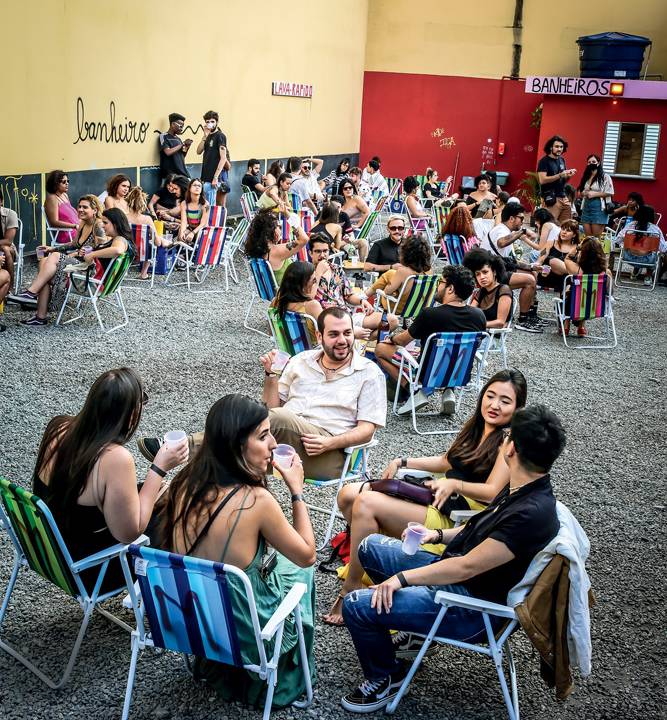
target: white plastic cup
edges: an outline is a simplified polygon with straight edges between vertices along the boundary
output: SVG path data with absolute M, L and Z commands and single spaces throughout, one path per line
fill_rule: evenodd
M 41 245 L 38 245 L 36 249 L 36 257 L 39 259 L 43 259 L 45 256 L 45 246 Z
M 292 228 L 296 228 L 300 226 L 300 221 L 298 216 L 294 213 L 293 213 L 288 216 L 287 221 L 287 222 Z
M 271 364 L 271 373 L 281 374 L 291 357 L 288 353 L 281 350 L 277 350 Z
M 402 551 L 408 555 L 414 555 L 419 548 L 425 535 L 426 531 L 420 523 L 413 522 L 409 522 L 402 546 Z
M 187 438 L 186 432 L 181 430 L 177 430 L 175 431 L 171 431 L 166 433 L 163 438 L 165 445 L 171 448 L 177 445 Z
M 549 275 L 551 271 L 551 267 L 548 265 L 543 265 L 541 270 L 541 274 L 544 276 L 548 276 Z
M 293 460 L 296 453 L 295 449 L 291 446 L 287 444 L 279 444 L 273 451 L 273 460 L 278 467 L 288 469 L 292 466 Z

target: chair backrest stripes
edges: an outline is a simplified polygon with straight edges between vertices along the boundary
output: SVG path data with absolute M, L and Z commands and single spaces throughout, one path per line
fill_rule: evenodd
M 389 195 L 381 195 L 378 199 L 373 209 L 376 212 L 381 213 L 390 197 Z
M 571 276 L 569 286 L 569 297 L 566 309 L 566 315 L 574 321 L 605 317 L 607 313 L 608 299 L 608 277 L 606 273 L 594 275 L 585 275 Z
M 447 218 L 449 214 L 449 208 L 442 207 L 437 205 L 433 207 L 433 211 L 437 236 L 441 237 L 444 235 Z
M 475 354 L 485 334 L 481 333 L 467 332 L 469 333 L 435 333 L 429 336 L 423 349 L 420 364 L 420 378 L 423 388 L 427 391 L 448 388 L 463 387 L 469 383 L 475 358 Z
M 370 212 L 363 224 L 361 228 L 357 237 L 359 239 L 363 239 L 368 237 L 379 215 L 379 210 L 375 210 Z
M 4 508 L 14 534 L 26 558 L 29 567 L 47 580 L 56 585 L 69 594 L 76 597 L 80 594 L 73 576 L 70 570 L 71 558 L 58 540 L 59 532 L 51 514 L 45 503 L 35 495 L 3 478 L 0 478 L 0 494 Z
M 279 349 L 293 356 L 306 350 L 314 349 L 318 345 L 316 333 L 317 327 L 314 318 L 304 313 L 287 311 L 282 318 L 277 309 L 272 307 L 268 309 L 268 316 L 274 338 Z
M 214 227 L 206 227 L 200 234 L 198 238 L 194 254 L 194 264 L 200 266 L 217 266 L 220 262 L 224 245 L 226 230 L 223 225 Z
M 233 230 L 231 236 L 226 244 L 229 250 L 236 250 L 245 239 L 250 222 L 245 218 L 240 218 Z
M 466 251 L 464 245 L 465 239 L 462 235 L 444 234 L 441 240 L 442 249 L 449 264 L 454 265 L 461 265 Z
M 299 212 L 301 208 L 301 201 L 300 197 L 297 193 L 289 192 L 287 195 L 289 203 L 295 213 Z
M 251 221 L 256 211 L 256 201 L 253 207 L 253 202 L 250 193 L 244 193 L 240 198 L 240 203 L 243 214 L 245 219 L 249 222 Z
M 102 278 L 98 293 L 98 297 L 106 297 L 114 293 L 119 287 L 126 276 L 132 262 L 134 255 L 130 250 L 122 255 L 112 260 Z
M 313 215 L 309 208 L 302 208 L 299 212 L 299 217 L 300 223 L 302 228 L 306 234 L 310 234 L 313 226 Z
M 402 179 L 396 178 L 386 177 L 385 179 L 387 182 L 389 190 L 389 196 L 392 200 L 396 198 L 401 195 L 402 189 Z
M 288 242 L 291 238 L 291 227 L 288 222 L 288 217 L 284 213 L 280 213 L 278 219 L 281 236 L 283 242 Z
M 404 283 L 401 289 L 396 306 L 397 313 L 406 319 L 410 319 L 418 315 L 421 310 L 432 306 L 435 301 L 435 296 L 440 280 L 440 275 L 415 275 L 407 278 Z
M 130 545 L 129 554 L 134 560 L 135 571 L 140 588 L 152 641 L 155 646 L 178 652 L 191 654 L 242 668 L 239 638 L 236 630 L 225 566 L 221 563 L 171 553 L 153 548 Z
M 262 300 L 269 301 L 273 300 L 277 291 L 277 284 L 272 269 L 267 260 L 260 258 L 249 258 L 249 267 L 259 296 Z
M 132 236 L 137 253 L 138 259 L 141 263 L 151 258 L 150 249 L 149 251 L 152 232 L 150 226 L 146 224 L 131 224 L 131 230 Z
M 220 227 L 224 228 L 226 224 L 227 212 L 226 207 L 216 205 L 211 207 L 209 213 L 209 218 L 208 225 L 212 227 Z

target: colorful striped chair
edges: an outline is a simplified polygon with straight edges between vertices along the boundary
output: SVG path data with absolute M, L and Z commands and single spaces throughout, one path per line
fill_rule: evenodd
M 565 278 L 562 298 L 554 298 L 554 306 L 563 339 L 566 347 L 573 347 L 577 349 L 611 349 L 616 347 L 618 343 L 613 312 L 610 277 L 605 273 L 593 275 L 569 275 Z M 575 344 L 568 344 L 568 337 L 565 333 L 564 323 L 567 319 L 573 322 L 597 320 L 604 320 L 605 336 L 588 335 L 584 337 L 601 343 L 581 342 L 578 338 Z
M 436 292 L 441 279 L 439 275 L 410 275 L 404 282 L 397 297 L 390 296 L 381 290 L 376 290 L 376 309 L 381 309 L 380 298 L 384 298 L 386 302 L 388 311 L 402 317 L 404 322 L 417 316 L 422 309 L 434 306 Z
M 157 249 L 153 231 L 150 225 L 144 224 L 131 224 L 131 228 L 132 238 L 136 249 L 136 253 L 135 261 L 138 260 L 140 266 L 145 262 L 151 263 L 151 275 L 150 288 L 154 287 L 155 272 Z
M 245 219 L 250 223 L 257 211 L 257 200 L 254 192 L 244 192 L 240 198 L 240 204 Z
M 19 572 L 22 567 L 28 568 L 77 601 L 83 612 L 83 619 L 73 648 L 63 673 L 57 680 L 49 677 L 16 649 L 0 638 L 0 648 L 19 661 L 52 689 L 61 688 L 67 683 L 75 663 L 93 611 L 97 611 L 127 631 L 132 633 L 132 628 L 101 607 L 100 603 L 125 591 L 126 585 L 101 594 L 100 590 L 110 562 L 119 557 L 126 545 L 118 544 L 75 562 L 70 553 L 48 507 L 39 497 L 5 479 L 0 477 L 0 525 L 8 534 L 14 550 L 14 564 L 0 609 L 0 628 L 6 615 Z M 92 592 L 88 591 L 81 578 L 82 571 L 98 568 Z M 144 544 L 148 542 L 148 537 L 142 536 L 136 543 Z M 54 601 L 51 606 L 52 613 L 59 604 Z
M 217 205 L 211 207 L 209 212 L 208 227 L 220 227 L 224 228 L 226 226 L 227 216 L 227 211 L 226 207 Z
M 269 303 L 273 300 L 277 292 L 278 286 L 272 268 L 267 260 L 260 258 L 247 258 L 249 274 L 250 278 L 254 285 L 251 300 L 247 309 L 244 321 L 244 327 L 247 329 L 270 338 L 269 334 L 257 328 L 250 326 L 248 322 L 253 305 L 256 300 L 260 300 Z
M 223 226 L 208 226 L 198 234 L 196 241 L 192 247 L 184 243 L 178 243 L 178 249 L 176 257 L 168 274 L 165 279 L 165 285 L 177 286 L 186 285 L 188 290 L 195 292 L 219 293 L 224 291 L 220 289 L 193 290 L 193 283 L 201 284 L 217 266 L 224 262 L 225 258 L 223 253 L 227 228 Z M 171 277 L 177 266 L 179 260 L 185 263 L 186 280 L 170 283 Z
M 399 376 L 407 380 L 413 428 L 419 435 L 450 434 L 457 433 L 460 428 L 430 431 L 420 431 L 417 426 L 417 416 L 433 416 L 435 413 L 417 413 L 415 406 L 415 395 L 421 390 L 427 397 L 437 391 L 450 389 L 459 391 L 455 411 L 459 409 L 464 389 L 472 389 L 479 391 L 489 343 L 489 336 L 486 332 L 482 333 L 467 332 L 465 333 L 434 333 L 427 338 L 418 360 L 402 347 L 397 350 L 400 356 Z M 393 401 L 393 413 L 398 415 L 399 385 Z M 474 364 L 477 359 L 477 365 L 474 380 L 472 380 Z
M 287 193 L 288 201 L 294 213 L 298 213 L 301 209 L 302 203 L 299 194 L 292 192 Z
M 379 211 L 375 210 L 370 212 L 363 224 L 355 233 L 357 239 L 367 239 L 371 243 L 371 236 L 376 226 L 380 213 Z
M 301 226 L 304 231 L 307 235 L 310 235 L 314 221 L 313 213 L 307 208 L 302 208 L 298 214 Z M 307 243 L 299 250 L 295 256 L 296 260 L 304 262 L 310 262 L 312 258 Z
M 269 307 L 267 312 L 272 334 L 277 348 L 293 356 L 303 351 L 313 349 L 318 346 L 317 335 L 317 320 L 308 314 L 288 311 L 281 317 L 276 308 Z
M 84 302 L 90 302 L 92 306 L 101 330 L 105 333 L 110 333 L 127 325 L 129 321 L 122 297 L 121 286 L 126 277 L 133 260 L 134 254 L 129 251 L 124 254 L 113 259 L 109 264 L 103 276 L 99 279 L 75 272 L 70 274 L 66 295 L 56 321 L 56 325 L 60 324 L 68 302 L 72 299 L 76 301 L 77 312 Z M 110 328 L 106 329 L 98 306 L 104 304 L 110 305 L 121 311 L 123 321 Z M 61 323 L 65 325 L 80 319 L 83 315 L 81 313 Z
M 293 613 L 298 637 L 299 659 L 302 667 L 307 699 L 292 704 L 303 709 L 310 705 L 313 697 L 311 679 L 299 604 L 308 589 L 305 583 L 295 583 L 267 623 L 261 627 L 250 581 L 243 571 L 233 566 L 203 559 L 175 554 L 152 548 L 131 545 L 121 558 L 135 614 L 136 628 L 132 633 L 130 666 L 121 720 L 129 718 L 139 652 L 149 648 L 159 648 L 204 658 L 253 672 L 268 683 L 262 720 L 269 719 L 278 671 L 285 621 Z M 254 630 L 258 662 L 244 664 L 233 609 L 232 593 L 237 593 L 233 600 L 245 604 Z M 244 592 L 232 590 L 227 580 L 231 575 L 240 578 Z M 137 596 L 127 559 L 133 563 L 140 591 Z

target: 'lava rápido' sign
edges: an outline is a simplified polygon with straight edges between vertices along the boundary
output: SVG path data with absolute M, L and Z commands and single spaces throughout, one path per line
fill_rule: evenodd
M 312 98 L 313 90 L 313 86 L 309 84 L 303 84 L 280 81 L 272 81 L 272 95 L 277 96 L 284 96 L 304 98 Z

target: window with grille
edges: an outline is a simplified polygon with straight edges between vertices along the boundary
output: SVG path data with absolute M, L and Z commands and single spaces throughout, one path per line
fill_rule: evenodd
M 603 157 L 603 167 L 606 173 L 616 176 L 638 177 L 648 179 L 654 179 L 661 125 L 624 122 L 607 122 L 605 137 Z

